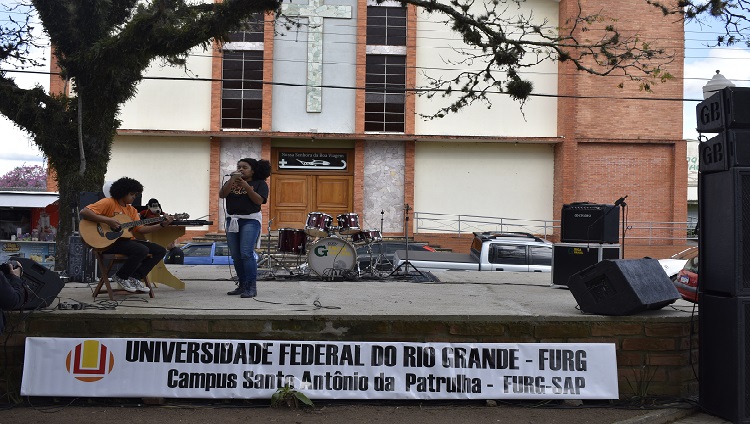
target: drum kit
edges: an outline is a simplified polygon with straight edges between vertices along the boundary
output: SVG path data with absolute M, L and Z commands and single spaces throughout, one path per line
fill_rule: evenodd
M 359 217 L 356 213 L 339 214 L 336 218 L 338 226 L 333 226 L 333 216 L 320 212 L 310 212 L 308 216 L 304 229 L 282 228 L 278 230 L 278 251 L 287 254 L 297 255 L 298 261 L 302 258 L 306 258 L 306 263 L 297 267 L 301 269 L 305 268 L 322 278 L 335 278 L 359 276 L 365 273 L 375 274 L 377 270 L 373 264 L 380 263 L 381 258 L 373 262 L 372 257 L 372 244 L 382 241 L 381 231 L 377 230 L 360 230 Z M 364 270 L 360 270 L 358 264 L 357 247 L 367 246 L 370 257 L 370 265 Z

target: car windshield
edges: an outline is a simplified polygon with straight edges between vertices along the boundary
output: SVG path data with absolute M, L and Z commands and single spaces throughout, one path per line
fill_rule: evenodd
M 207 245 L 192 245 L 186 246 L 183 250 L 185 256 L 206 257 L 210 256 L 211 252 L 211 244 Z

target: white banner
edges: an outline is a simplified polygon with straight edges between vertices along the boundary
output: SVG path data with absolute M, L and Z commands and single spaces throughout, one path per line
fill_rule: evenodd
M 140 397 L 195 398 L 270 398 L 276 390 L 288 385 L 314 399 L 619 399 L 615 348 L 613 344 L 521 343 L 517 344 L 461 343 L 260 341 L 189 339 L 129 339 L 113 338 L 91 339 L 42 338 L 28 337 L 26 347 L 21 395 L 28 396 Z

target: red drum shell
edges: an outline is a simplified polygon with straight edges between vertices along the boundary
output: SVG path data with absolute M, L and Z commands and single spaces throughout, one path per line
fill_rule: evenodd
M 329 235 L 330 230 L 333 220 L 333 216 L 320 212 L 312 212 L 308 214 L 307 222 L 304 231 L 304 232 L 313 237 L 325 237 Z
M 299 255 L 304 255 L 306 252 L 305 246 L 306 244 L 307 236 L 303 230 L 299 229 L 284 228 L 278 230 L 279 235 L 278 238 L 278 248 L 279 252 L 292 253 Z
M 339 233 L 346 235 L 356 234 L 360 232 L 359 223 L 359 219 L 358 214 L 354 213 L 348 213 L 346 214 L 342 214 L 337 216 L 337 220 L 339 228 Z
M 352 235 L 352 241 L 355 243 L 360 243 L 369 244 L 378 242 L 382 241 L 382 237 L 379 230 L 370 230 L 366 231 L 361 231 L 358 233 Z

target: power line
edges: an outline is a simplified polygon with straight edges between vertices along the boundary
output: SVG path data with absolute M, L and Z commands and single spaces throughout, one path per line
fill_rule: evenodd
M 612 96 L 578 96 L 554 94 L 533 93 L 529 96 L 535 97 L 552 98 L 598 99 L 617 100 L 638 100 L 655 101 L 696 102 L 703 101 L 703 99 L 673 98 L 665 97 L 638 97 L 626 96 L 622 97 Z M 223 82 L 223 79 L 205 78 L 193 77 L 189 78 L 177 77 L 152 77 L 143 77 L 144 80 L 170 81 L 211 82 Z M 306 84 L 282 82 L 278 82 L 251 80 L 244 80 L 242 81 L 260 83 L 265 85 L 303 88 L 308 86 Z M 404 88 L 404 92 L 420 94 L 445 92 L 448 90 L 424 88 Z M 365 87 L 330 85 L 320 85 L 321 88 L 366 91 Z M 59 75 L 59 73 L 54 73 L 38 71 L 27 71 L 38 74 Z M 506 95 L 509 93 L 489 90 L 484 93 Z M 4 72 L 28 72 L 26 71 L 6 71 L 0 70 Z M 379 92 L 384 89 L 380 88 L 371 92 Z

